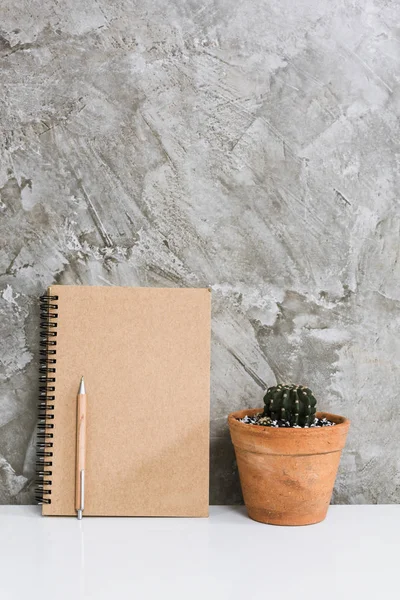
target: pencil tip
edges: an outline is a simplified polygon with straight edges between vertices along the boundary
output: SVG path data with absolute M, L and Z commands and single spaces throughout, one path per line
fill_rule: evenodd
M 84 394 L 86 393 L 85 390 L 84 378 L 82 375 L 79 388 L 79 394 Z

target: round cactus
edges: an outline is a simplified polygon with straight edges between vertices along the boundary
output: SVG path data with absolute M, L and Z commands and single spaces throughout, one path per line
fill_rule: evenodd
M 314 422 L 316 410 L 316 401 L 310 389 L 304 386 L 278 384 L 280 385 L 269 387 L 264 397 L 264 401 L 265 405 L 263 415 L 274 420 L 282 419 L 289 422 L 291 426 L 300 426 L 302 427 L 309 426 Z

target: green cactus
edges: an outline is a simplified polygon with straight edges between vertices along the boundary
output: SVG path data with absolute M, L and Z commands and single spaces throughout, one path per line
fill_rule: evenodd
M 315 419 L 316 407 L 316 401 L 310 389 L 304 386 L 278 384 L 280 385 L 269 387 L 264 397 L 265 408 L 264 406 L 263 416 L 276 420 L 280 419 L 288 421 L 292 427 L 296 425 L 303 427 L 311 425 Z

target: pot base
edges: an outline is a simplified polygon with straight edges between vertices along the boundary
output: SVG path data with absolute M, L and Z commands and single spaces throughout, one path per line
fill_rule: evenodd
M 324 511 L 318 514 L 306 515 L 296 515 L 284 513 L 279 513 L 260 508 L 246 506 L 249 518 L 260 523 L 278 526 L 303 526 L 315 524 L 323 521 L 326 517 L 328 508 Z

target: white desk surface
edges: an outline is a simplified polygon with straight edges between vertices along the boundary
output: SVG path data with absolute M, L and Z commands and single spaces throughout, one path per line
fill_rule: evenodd
M 326 520 L 320 524 L 303 527 L 282 527 L 263 525 L 248 519 L 244 507 L 211 507 L 209 519 L 139 518 L 85 518 L 80 522 L 73 518 L 41 517 L 39 506 L 0 506 L 0 600 L 50 599 L 55 600 L 118 600 L 122 599 L 193 600 L 201 599 L 230 600 L 283 600 L 287 599 L 328 600 L 388 600 L 400 598 L 400 505 L 374 506 L 331 506 Z

